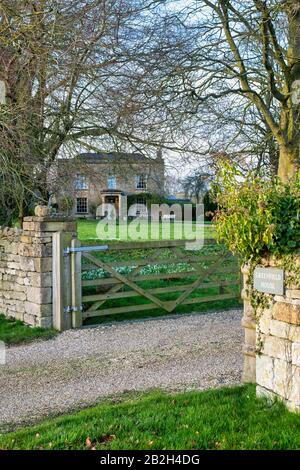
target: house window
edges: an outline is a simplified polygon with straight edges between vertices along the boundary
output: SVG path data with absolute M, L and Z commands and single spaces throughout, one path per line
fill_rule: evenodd
M 75 180 L 75 189 L 79 190 L 83 190 L 88 189 L 88 182 L 86 177 L 79 174 L 77 174 Z
M 107 181 L 107 185 L 108 189 L 116 189 L 116 178 L 115 176 L 112 176 L 108 177 Z
M 137 197 L 136 200 L 136 204 L 139 206 L 147 206 L 147 201 L 145 197 Z
M 136 207 L 135 205 L 136 211 L 136 215 L 143 215 L 143 216 L 147 215 L 148 212 L 147 207 L 147 201 L 145 197 L 137 197 L 136 200 Z
M 76 212 L 80 214 L 86 214 L 88 211 L 88 202 L 87 198 L 77 198 L 76 201 Z
M 145 175 L 137 175 L 136 178 L 136 189 L 147 189 L 147 176 Z

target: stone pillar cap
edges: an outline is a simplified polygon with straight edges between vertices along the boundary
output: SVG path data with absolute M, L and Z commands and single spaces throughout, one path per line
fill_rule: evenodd
M 41 217 L 35 216 L 28 216 L 23 218 L 24 222 L 73 222 L 77 220 L 73 217 L 65 217 L 61 215 L 56 216 L 54 213 L 53 215 Z

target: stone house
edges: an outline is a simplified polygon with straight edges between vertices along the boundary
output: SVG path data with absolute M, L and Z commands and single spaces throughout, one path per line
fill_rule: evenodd
M 52 202 L 56 203 L 59 211 L 63 211 L 63 207 L 67 200 L 69 205 L 69 214 L 78 218 L 92 218 L 96 216 L 98 207 L 102 204 L 109 204 L 114 206 L 117 219 L 119 218 L 128 196 L 131 196 L 136 212 L 147 205 L 146 194 L 157 194 L 163 196 L 165 183 L 165 166 L 161 151 L 158 151 L 155 159 L 150 159 L 139 153 L 119 153 L 115 152 L 103 153 L 82 153 L 75 159 L 58 159 L 55 179 L 57 188 L 52 188 Z

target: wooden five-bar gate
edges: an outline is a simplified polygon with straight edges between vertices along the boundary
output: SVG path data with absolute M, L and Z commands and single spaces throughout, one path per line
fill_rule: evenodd
M 203 248 L 198 251 L 185 250 L 185 241 L 160 241 L 132 243 L 128 242 L 94 246 L 82 246 L 79 240 L 66 238 L 63 233 L 56 233 L 53 240 L 53 302 L 54 326 L 60 330 L 81 327 L 83 323 L 97 321 L 97 317 L 112 315 L 128 314 L 158 310 L 170 313 L 190 304 L 200 304 L 210 302 L 222 302 L 240 297 L 240 279 L 238 261 L 224 247 L 217 245 L 214 240 L 206 240 Z

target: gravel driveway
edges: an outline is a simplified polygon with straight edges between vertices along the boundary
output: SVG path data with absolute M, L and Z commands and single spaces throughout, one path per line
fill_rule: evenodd
M 241 379 L 242 363 L 242 328 L 240 324 L 242 312 L 238 310 L 206 314 L 197 314 L 101 326 L 94 328 L 67 331 L 53 339 L 48 341 L 37 342 L 27 345 L 9 348 L 7 352 L 7 364 L 0 367 L 0 430 L 12 429 L 17 424 L 33 422 L 46 416 L 64 412 L 89 405 L 104 397 L 119 394 L 125 391 L 138 391 L 154 388 L 160 388 L 176 391 L 180 390 L 203 389 L 239 383 Z

